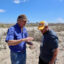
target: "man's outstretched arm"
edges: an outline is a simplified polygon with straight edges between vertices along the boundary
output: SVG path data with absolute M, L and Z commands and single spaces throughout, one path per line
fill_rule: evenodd
M 28 38 L 24 38 L 19 40 L 10 40 L 8 41 L 8 45 L 11 46 L 17 45 L 22 42 L 25 41 L 30 41 L 34 39 L 31 37 L 26 37 Z

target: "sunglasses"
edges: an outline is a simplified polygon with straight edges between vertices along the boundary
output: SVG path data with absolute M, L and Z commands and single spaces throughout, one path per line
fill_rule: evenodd
M 44 26 L 44 23 L 40 23 L 42 24 L 39 24 L 39 26 Z

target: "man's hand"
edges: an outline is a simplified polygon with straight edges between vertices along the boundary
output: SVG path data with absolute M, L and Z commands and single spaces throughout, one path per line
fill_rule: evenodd
M 54 62 L 50 61 L 49 64 L 54 64 Z
M 26 40 L 28 42 L 32 41 L 34 38 L 32 37 L 27 37 Z

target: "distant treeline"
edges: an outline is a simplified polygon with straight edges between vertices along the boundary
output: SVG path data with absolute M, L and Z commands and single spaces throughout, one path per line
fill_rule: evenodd
M 0 24 L 0 28 L 10 28 L 8 27 L 15 25 L 13 24 Z M 62 23 L 55 23 L 57 24 L 53 23 L 49 23 L 49 26 L 64 26 L 64 24 Z M 32 26 L 38 26 L 39 23 L 30 23 L 26 24 L 27 27 Z
M 0 28 L 8 28 L 14 24 L 0 24 Z

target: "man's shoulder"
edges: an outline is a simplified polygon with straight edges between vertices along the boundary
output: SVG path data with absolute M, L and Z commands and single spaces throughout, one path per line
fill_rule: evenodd
M 55 31 L 54 30 L 50 30 L 50 37 L 53 38 L 57 38 L 58 40 L 58 37 Z
M 15 30 L 15 26 L 14 28 L 15 25 L 12 26 L 7 29 L 10 30 Z
M 53 30 L 49 30 L 49 33 L 52 35 L 56 35 L 56 32 Z

